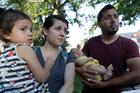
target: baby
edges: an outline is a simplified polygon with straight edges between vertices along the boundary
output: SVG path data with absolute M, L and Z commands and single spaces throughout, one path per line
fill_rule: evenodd
M 107 68 L 107 69 L 102 65 L 100 65 L 98 60 L 91 57 L 88 57 L 83 54 L 81 50 L 80 52 L 80 50 L 76 48 L 72 48 L 70 52 L 73 54 L 74 54 L 75 58 L 76 56 L 75 62 L 76 66 L 86 66 L 86 68 L 97 72 L 98 73 L 95 77 L 97 78 L 95 79 L 101 80 L 105 80 L 109 79 L 112 75 L 112 72 L 113 68 L 111 63 Z

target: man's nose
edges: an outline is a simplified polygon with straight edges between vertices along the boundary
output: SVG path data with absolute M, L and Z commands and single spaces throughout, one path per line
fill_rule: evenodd
M 116 18 L 112 16 L 111 19 L 112 24 L 113 23 L 116 22 Z

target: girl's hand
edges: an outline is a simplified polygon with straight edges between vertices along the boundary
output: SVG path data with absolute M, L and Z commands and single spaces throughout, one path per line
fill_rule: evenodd
M 54 63 L 53 58 L 50 56 L 49 55 L 46 59 L 45 64 L 46 67 L 50 70 L 52 67 Z

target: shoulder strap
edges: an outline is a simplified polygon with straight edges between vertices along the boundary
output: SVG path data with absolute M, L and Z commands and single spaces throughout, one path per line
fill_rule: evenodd
M 60 49 L 65 62 L 67 62 L 68 58 L 68 54 L 67 51 L 65 51 L 61 46 Z
M 37 56 L 39 61 L 42 66 L 43 68 L 45 63 L 42 55 L 42 54 L 39 47 L 35 47 L 33 48 Z
M 32 47 L 35 52 L 37 52 L 38 48 L 39 47 Z

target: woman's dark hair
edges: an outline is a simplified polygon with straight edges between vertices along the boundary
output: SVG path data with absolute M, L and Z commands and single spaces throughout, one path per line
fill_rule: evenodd
M 62 21 L 67 24 L 67 28 L 68 26 L 68 22 L 63 16 L 59 15 L 51 15 L 46 18 L 44 23 L 43 26 L 44 27 L 48 29 L 54 24 L 55 19 L 61 20 Z
M 102 17 L 104 12 L 111 9 L 115 9 L 116 11 L 116 9 L 113 5 L 107 4 L 109 5 L 104 6 L 100 11 L 97 17 L 98 22 L 101 22 Z
M 0 40 L 2 38 L 2 34 L 3 36 L 1 29 L 2 31 L 2 24 L 4 20 L 5 11 L 7 11 L 3 8 L 0 8 Z
M 12 31 L 14 25 L 16 21 L 24 19 L 30 20 L 32 22 L 29 16 L 24 13 L 23 12 L 19 10 L 15 10 L 9 9 L 10 10 L 6 10 L 4 13 L 3 19 L 4 18 L 1 25 L 2 27 L 2 29 L 0 31 L 0 39 L 6 42 L 8 42 L 10 41 L 6 39 L 2 36 L 5 35 L 9 35 Z
M 4 17 L 3 19 L 4 16 L 4 12 L 7 11 L 3 8 L 0 8 L 0 25 L 1 27 Z

